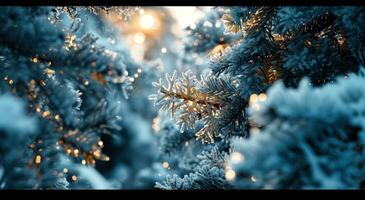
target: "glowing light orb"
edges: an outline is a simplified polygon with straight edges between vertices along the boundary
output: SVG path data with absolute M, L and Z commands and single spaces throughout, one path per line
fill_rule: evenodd
M 155 21 L 156 21 L 155 17 L 151 16 L 153 15 L 146 14 L 144 16 L 143 14 L 141 18 L 140 19 L 140 26 L 145 29 L 150 29 L 154 27 L 155 25 Z

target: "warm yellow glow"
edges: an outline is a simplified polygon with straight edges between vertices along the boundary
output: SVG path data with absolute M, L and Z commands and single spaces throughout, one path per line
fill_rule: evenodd
M 230 181 L 235 179 L 236 175 L 235 171 L 231 169 L 228 169 L 225 174 L 225 178 Z
M 152 122 L 152 129 L 156 132 L 160 131 L 160 127 L 159 126 L 160 122 L 160 118 L 158 117 L 157 117 L 153 119 Z
M 55 115 L 54 119 L 55 117 L 55 120 L 59 121 L 57 120 L 60 120 L 60 116 L 59 115 Z
M 105 157 L 103 160 L 106 161 L 110 161 L 110 157 L 106 156 Z
M 68 173 L 68 169 L 66 168 L 64 168 L 63 171 L 64 173 Z
M 262 93 L 258 96 L 258 97 L 260 101 L 265 101 L 267 98 L 266 94 Z
M 145 14 L 141 16 L 140 21 L 140 26 L 145 29 L 150 29 L 154 27 L 156 23 L 156 21 L 155 17 L 149 14 Z
M 258 95 L 257 94 L 253 94 L 251 95 L 249 100 L 251 104 L 256 102 L 258 99 Z
M 35 162 L 36 164 L 40 164 L 42 159 L 43 158 L 39 155 L 38 154 L 35 158 Z
M 9 84 L 11 85 L 15 82 L 13 80 L 9 80 Z
M 42 117 L 46 117 L 50 115 L 50 111 L 46 111 L 42 113 Z
M 134 35 L 134 39 L 135 43 L 140 44 L 144 42 L 145 40 L 145 36 L 142 32 L 138 32 Z
M 101 156 L 101 154 L 100 150 L 97 150 L 93 152 L 93 154 L 98 160 Z
M 74 150 L 74 155 L 77 156 L 78 156 L 79 150 L 77 149 Z
M 38 58 L 37 57 L 33 57 L 32 59 L 31 57 L 31 62 L 36 63 L 38 62 Z
M 98 144 L 101 148 L 103 145 L 103 141 L 99 140 L 101 141 L 98 141 Z
M 78 177 L 77 179 L 77 176 L 74 175 L 71 177 L 73 181 L 77 181 Z
M 167 168 L 165 169 L 169 168 L 169 163 L 167 162 L 163 162 L 162 166 L 164 167 L 162 168 Z
M 240 153 L 238 152 L 234 152 L 232 153 L 230 159 L 231 157 L 231 161 L 234 165 L 235 164 L 242 162 L 244 160 L 244 156 Z
M 139 12 L 140 15 L 143 15 L 144 13 L 144 9 L 140 9 Z

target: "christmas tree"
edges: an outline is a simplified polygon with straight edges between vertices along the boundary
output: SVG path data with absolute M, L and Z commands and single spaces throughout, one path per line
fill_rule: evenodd
M 132 111 L 128 97 L 139 75 L 151 80 L 151 73 L 144 74 L 141 69 L 141 64 L 134 61 L 111 25 L 102 20 L 102 16 L 112 13 L 126 21 L 140 8 L 129 7 L 1 7 L 0 21 L 5 25 L 0 29 L 1 81 L 1 126 L 0 130 L 1 142 L 1 178 L 0 187 L 6 189 L 72 189 L 83 188 L 102 189 L 139 187 L 152 189 L 154 182 L 140 180 L 146 177 L 139 174 L 153 169 L 157 152 L 139 153 L 138 157 L 132 156 L 119 158 L 120 151 L 125 154 L 136 153 L 136 148 L 153 148 L 154 138 L 145 138 L 149 132 L 133 131 L 125 124 L 133 120 L 136 127 L 141 123 Z M 123 170 L 134 176 L 120 178 L 116 174 Z M 157 176 L 153 171 L 146 178 Z M 114 146 L 118 146 L 118 151 L 113 151 Z M 143 158 L 143 163 L 138 159 Z M 107 147 L 105 153 L 103 147 Z
M 244 189 L 363 189 L 365 185 L 365 90 L 364 7 L 314 6 L 242 6 L 199 8 L 204 15 L 186 27 L 179 27 L 180 20 L 176 11 L 183 8 L 111 6 L 86 6 L 40 7 L 0 7 L 0 14 L 0 144 L 0 189 L 165 189 L 169 190 Z M 182 12 L 183 20 L 187 21 L 188 16 Z
M 289 189 L 322 188 L 327 189 L 364 188 L 364 112 L 364 77 L 363 73 L 364 53 L 363 43 L 365 38 L 362 24 L 365 20 L 364 7 L 283 7 L 253 6 L 251 7 L 230 7 L 216 8 L 224 13 L 221 18 L 225 22 L 226 34 L 240 37 L 232 42 L 218 42 L 199 40 L 199 35 L 203 35 L 209 30 L 203 25 L 212 24 L 208 21 L 195 23 L 198 39 L 193 38 L 201 48 L 205 47 L 212 50 L 213 55 L 209 63 L 210 73 L 197 75 L 189 71 L 177 72 L 154 84 L 158 92 L 150 97 L 160 109 L 169 112 L 176 123 L 167 123 L 163 129 L 165 136 L 161 142 L 163 153 L 176 155 L 181 151 L 187 158 L 180 157 L 179 161 L 186 164 L 175 164 L 171 174 L 167 176 L 165 181 L 156 183 L 156 188 L 167 189 Z M 218 48 L 224 51 L 214 51 Z

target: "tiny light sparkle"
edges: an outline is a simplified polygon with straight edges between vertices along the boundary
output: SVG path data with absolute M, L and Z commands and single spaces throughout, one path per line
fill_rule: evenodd
M 155 25 L 155 19 L 152 15 L 146 14 L 144 14 L 140 19 L 140 26 L 145 29 L 150 29 L 154 27 Z
M 86 165 L 86 160 L 82 160 L 82 164 L 85 165 Z
M 164 166 L 162 167 L 166 169 L 169 168 L 169 163 L 167 162 L 163 162 L 162 166 Z
M 66 168 L 64 168 L 63 171 L 64 173 L 68 173 L 68 169 Z
M 78 179 L 78 177 L 74 175 L 71 177 L 73 181 L 77 181 Z
M 164 48 L 161 48 L 161 52 L 164 54 L 168 51 L 167 50 L 164 46 Z
M 256 102 L 258 99 L 258 95 L 256 94 L 252 94 L 249 99 L 249 100 L 251 104 Z
M 251 181 L 253 182 L 257 182 L 257 180 L 255 176 L 251 176 Z
M 44 118 L 49 116 L 50 115 L 50 111 L 46 111 L 42 113 L 42 117 L 44 117 Z
M 74 151 L 75 156 L 78 156 L 79 151 L 80 150 L 76 149 Z
M 266 94 L 262 93 L 260 95 L 259 93 L 258 99 L 261 101 L 265 101 L 267 98 Z
M 98 141 L 98 144 L 101 148 L 103 145 L 103 141 L 99 140 L 101 141 Z
M 35 158 L 35 162 L 36 164 L 40 164 L 42 159 L 43 158 L 39 155 L 38 154 Z
M 232 169 L 228 169 L 225 174 L 225 178 L 230 181 L 234 180 L 236 176 L 235 170 L 234 172 Z

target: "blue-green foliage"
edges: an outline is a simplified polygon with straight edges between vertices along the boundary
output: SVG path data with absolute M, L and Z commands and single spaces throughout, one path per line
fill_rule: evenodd
M 365 171 L 363 167 L 364 161 L 364 130 L 365 90 L 364 86 L 365 82 L 365 77 L 352 74 L 346 79 L 341 77 L 336 83 L 317 88 L 313 88 L 307 79 L 302 80 L 297 89 L 286 88 L 280 81 L 268 90 L 268 100 L 262 103 L 259 111 L 252 109 L 251 113 L 252 121 L 262 127 L 261 132 L 244 141 L 233 139 L 233 148 L 244 156 L 245 160 L 239 163 L 231 164 L 237 175 L 235 185 L 240 188 L 300 189 L 316 188 L 331 189 L 353 189 L 360 188 L 364 179 Z M 256 182 L 251 181 L 251 176 L 256 177 Z
M 134 130 L 131 133 L 123 120 L 125 116 L 134 116 L 129 108 L 134 104 L 126 99 L 132 88 L 133 79 L 127 75 L 136 73 L 141 66 L 134 62 L 120 42 L 116 41 L 114 46 L 106 42 L 106 38 L 116 38 L 116 32 L 98 16 L 85 10 L 80 10 L 72 19 L 64 13 L 57 13 L 57 19 L 53 19 L 54 9 L 50 7 L 1 7 L 0 21 L 3 25 L 0 29 L 0 94 L 10 93 L 26 102 L 26 107 L 16 106 L 18 101 L 6 96 L 2 97 L 1 118 L 1 147 L 7 147 L 5 152 L 1 149 L 0 156 L 5 159 L 11 158 L 14 162 L 1 162 L 0 167 L 3 171 L 0 182 L 0 187 L 10 189 L 60 189 L 95 188 L 99 189 L 120 188 L 132 188 L 138 183 L 141 188 L 152 188 L 155 182 L 149 179 L 154 179 L 159 172 L 153 171 L 141 183 L 136 176 L 141 169 L 152 167 L 156 159 L 156 152 L 150 151 L 143 153 L 141 149 L 152 148 L 154 137 L 148 138 L 150 128 L 141 133 Z M 126 180 L 129 185 L 116 183 L 109 179 L 115 169 L 120 167 L 119 162 L 111 162 L 105 164 L 97 159 L 108 160 L 98 146 L 100 140 L 104 141 L 104 145 L 109 147 L 104 153 L 111 157 L 118 153 L 113 148 L 117 141 L 123 140 L 123 145 L 118 150 L 130 154 L 129 158 L 125 156 L 119 161 L 126 163 L 126 167 L 133 176 Z M 130 117 L 128 126 L 142 127 L 134 123 L 140 119 Z M 149 128 L 150 117 L 139 123 Z M 113 31 L 107 33 L 97 30 L 97 26 Z M 154 75 L 145 73 L 142 77 L 151 79 Z M 131 152 L 142 152 L 137 157 L 133 157 Z M 96 162 L 96 167 L 90 159 L 94 154 Z M 28 131 L 34 135 L 20 135 L 25 131 Z M 133 108 L 139 112 L 141 103 Z M 147 99 L 143 93 L 138 98 Z M 143 88 L 142 79 L 138 87 Z M 116 155 L 111 161 L 120 159 Z M 29 112 L 31 117 L 25 119 Z M 145 159 L 142 163 L 137 159 Z M 89 169 L 95 166 L 97 170 Z M 123 132 L 122 126 L 127 127 Z M 71 148 L 71 152 L 66 151 Z
M 231 48 L 211 60 L 209 64 L 212 73 L 207 76 L 222 77 L 235 87 L 234 102 L 223 101 L 234 109 L 221 108 L 219 114 L 210 118 L 218 123 L 225 123 L 223 116 L 232 116 L 242 115 L 243 129 L 234 134 L 233 126 L 213 131 L 220 131 L 219 137 L 229 139 L 206 145 L 211 149 L 227 155 L 223 164 L 216 168 L 208 168 L 215 173 L 206 172 L 205 167 L 210 166 L 209 161 L 217 161 L 216 157 L 203 157 L 199 165 L 192 161 L 191 167 L 173 168 L 174 175 L 167 176 L 165 181 L 155 184 L 158 189 L 226 189 L 231 187 L 217 183 L 222 179 L 234 188 L 242 189 L 253 188 L 295 189 L 300 188 L 319 188 L 334 189 L 363 188 L 364 182 L 364 99 L 363 99 L 365 79 L 361 72 L 364 62 L 364 7 L 275 7 L 263 6 L 261 7 L 223 7 L 226 16 L 227 31 L 238 30 L 239 39 L 230 44 Z M 182 136 L 172 129 L 163 135 L 162 145 L 165 155 L 181 151 L 180 138 L 192 137 L 189 131 Z M 197 24 L 196 31 L 200 31 L 205 25 Z M 200 184 L 201 179 L 213 184 L 211 185 Z M 255 98 L 252 94 L 267 93 Z M 193 146 L 184 147 L 184 153 Z M 193 160 L 201 152 L 191 156 Z M 237 155 L 242 155 L 238 160 Z

